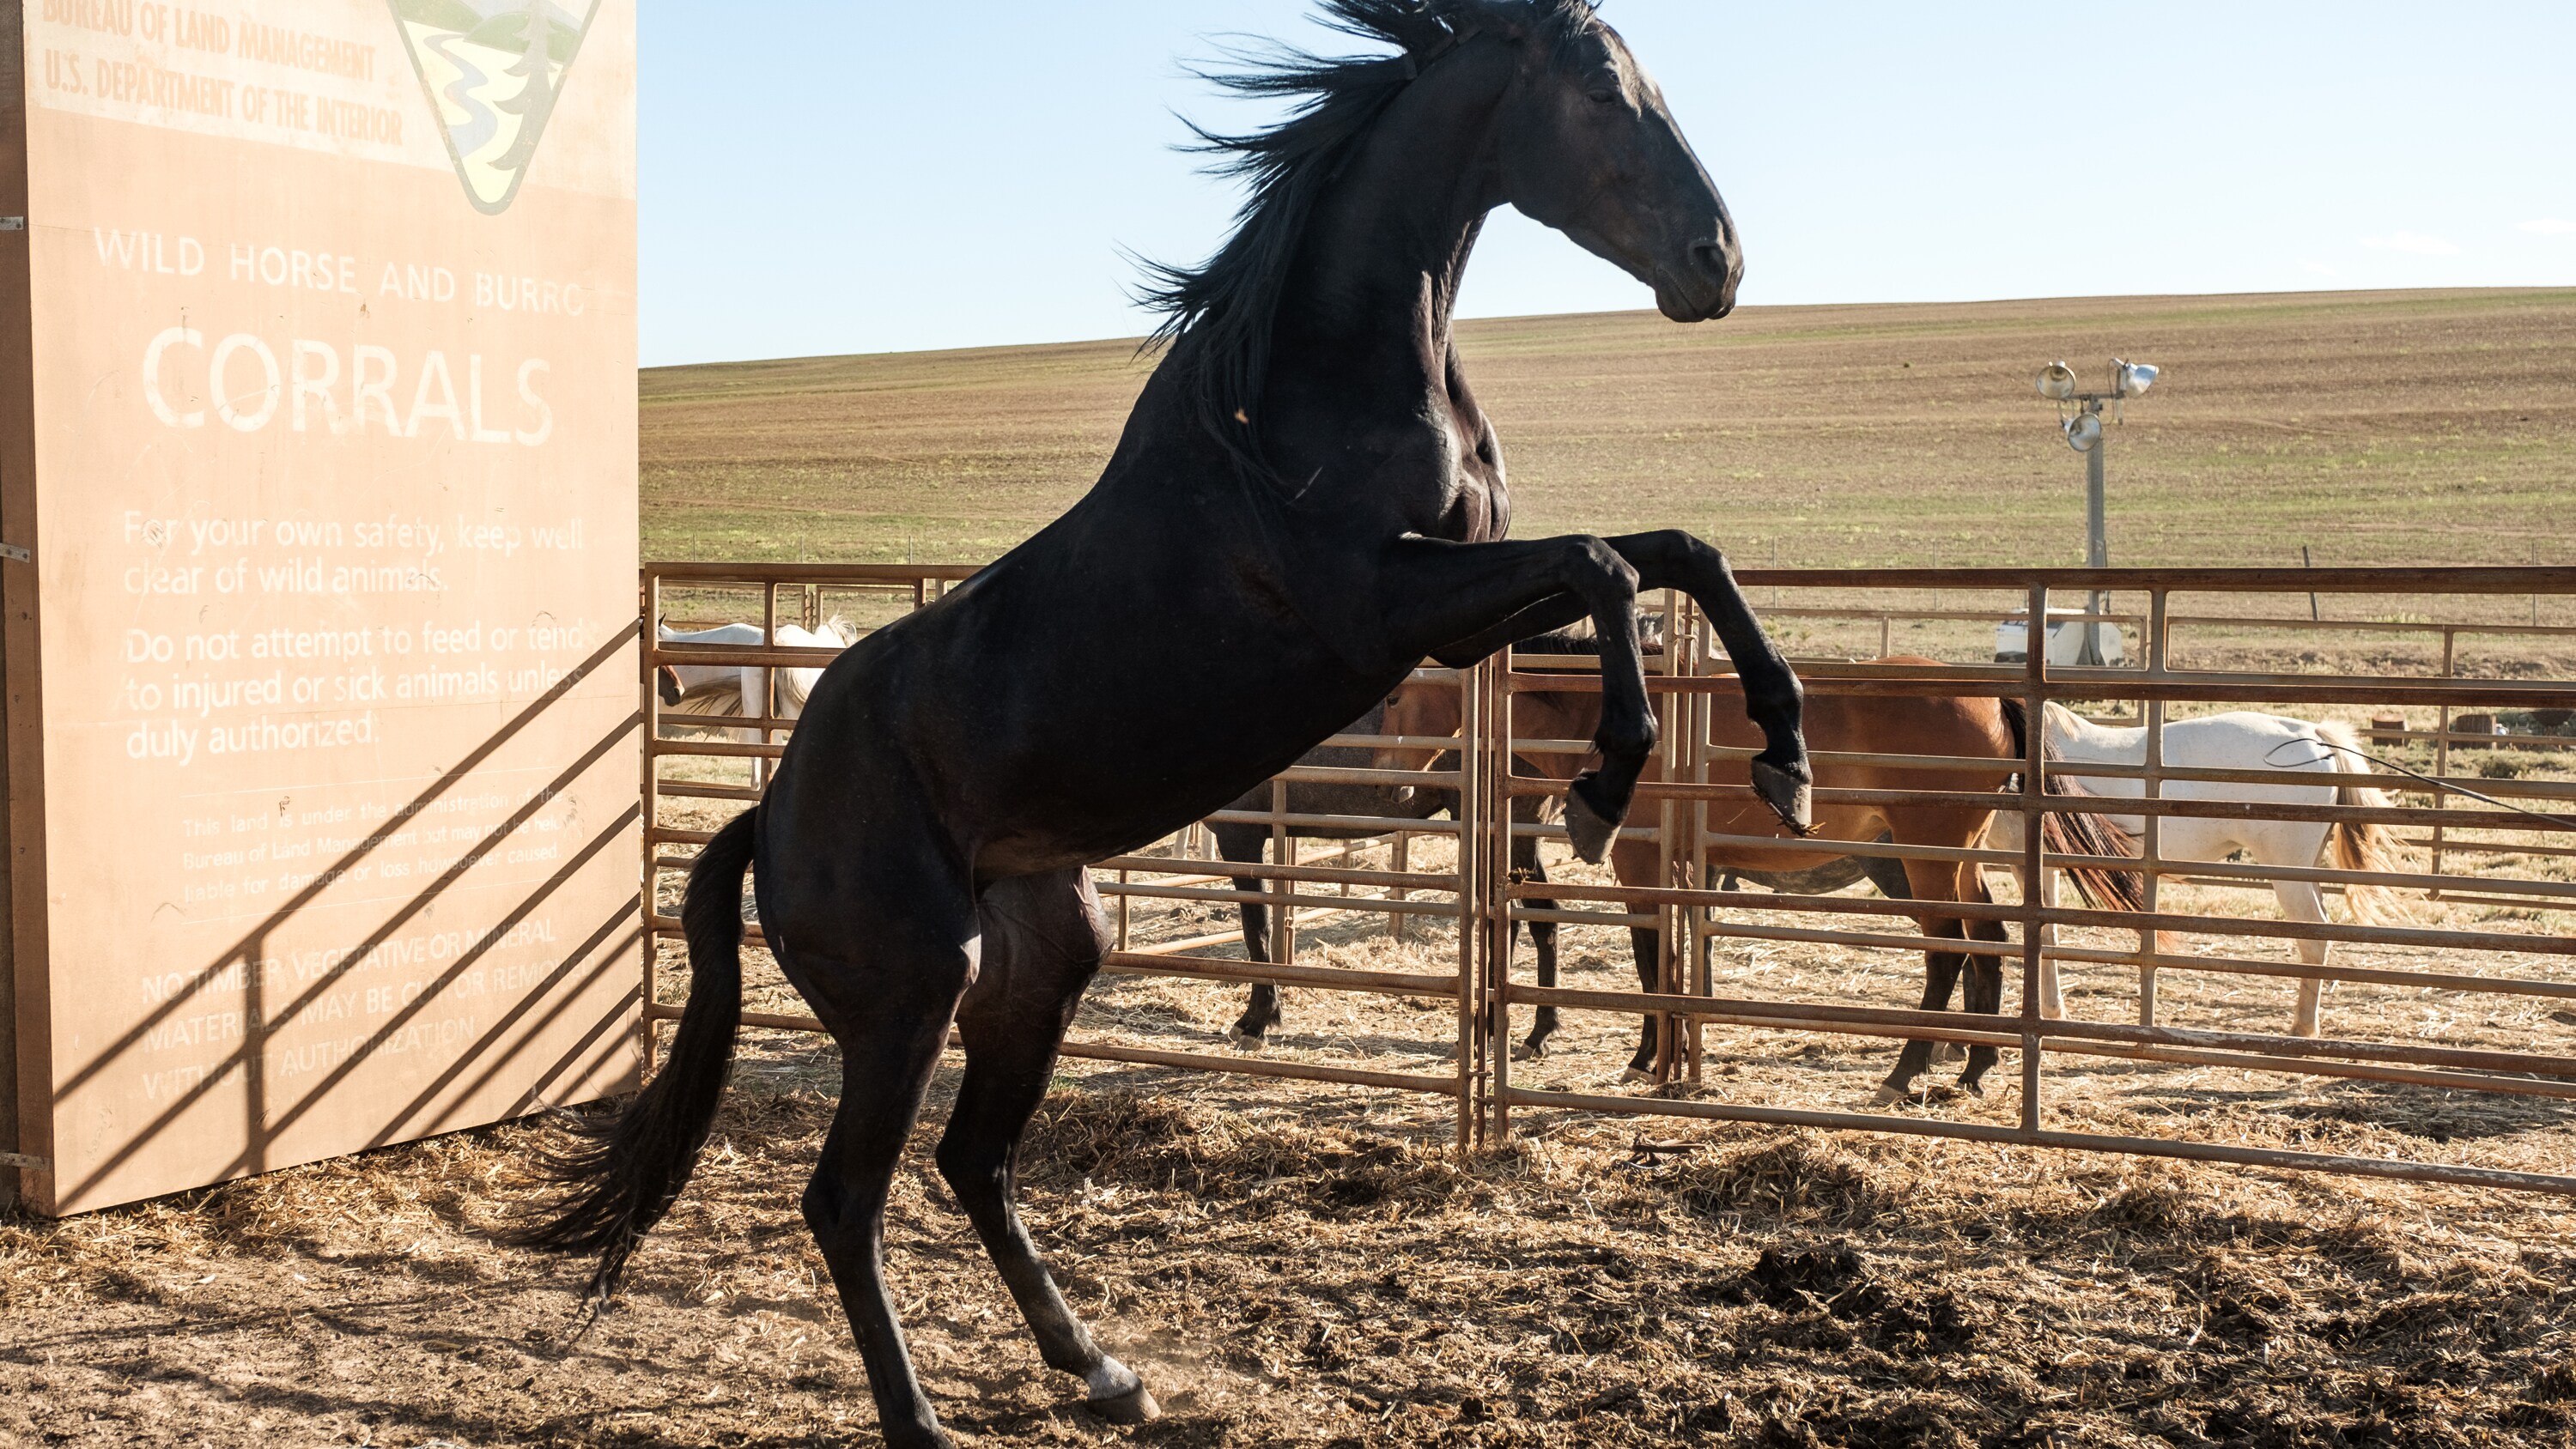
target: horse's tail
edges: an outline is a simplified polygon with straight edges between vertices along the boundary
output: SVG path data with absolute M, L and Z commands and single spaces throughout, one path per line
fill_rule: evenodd
M 2335 869 L 2392 873 L 2404 869 L 2402 840 L 2393 828 L 2383 823 L 2337 820 L 2330 826 L 2326 845 Z M 2376 925 L 2409 920 L 2412 916 L 2388 887 L 2347 882 L 2345 898 L 2357 924 Z M 2360 751 L 2360 739 L 2347 724 L 2332 721 L 2315 724 L 2316 734 L 2327 744 L 2336 770 L 2347 775 L 2369 777 L 2373 773 Z M 2336 786 L 2337 804 L 2376 809 L 2389 807 L 2393 800 L 2387 792 L 2372 786 L 2346 783 Z
M 689 876 L 681 915 L 693 974 L 689 996 L 664 1066 L 610 1124 L 583 1127 L 573 1149 L 547 1158 L 544 1174 L 569 1190 L 539 1217 L 505 1235 L 517 1245 L 600 1257 L 589 1291 L 601 1301 L 614 1293 L 633 1248 L 675 1202 L 709 1133 L 726 1079 L 741 1016 L 741 885 L 754 853 L 756 806 L 720 828 L 698 856 Z
M 2094 812 L 2044 812 L 2041 817 L 2042 839 L 2049 852 L 2066 855 L 2135 857 L 2141 854 L 2133 837 L 2109 816 Z M 2100 866 L 2067 866 L 2064 870 L 2089 908 L 2143 913 L 2146 904 L 2141 872 Z M 2027 759 L 2029 721 L 2023 700 L 2007 697 L 1999 701 L 2012 733 L 2016 759 Z M 2043 771 L 2044 793 L 2064 797 L 2093 797 L 2093 793 L 2077 780 L 2052 771 Z M 2042 737 L 2043 761 L 2054 762 L 2062 757 L 2052 741 Z

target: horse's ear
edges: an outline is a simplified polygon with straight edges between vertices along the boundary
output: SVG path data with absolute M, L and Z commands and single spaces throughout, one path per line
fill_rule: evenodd
M 1461 0 L 1454 8 L 1458 15 L 1453 25 L 1461 41 L 1480 33 L 1493 35 L 1507 42 L 1517 44 L 1536 30 L 1540 19 L 1537 0 Z

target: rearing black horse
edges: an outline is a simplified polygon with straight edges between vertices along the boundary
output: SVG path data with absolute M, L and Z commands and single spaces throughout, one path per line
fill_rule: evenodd
M 570 1190 L 525 1239 L 601 1257 L 593 1289 L 611 1293 L 635 1243 L 676 1199 L 713 1120 L 740 1014 L 740 881 L 754 866 L 757 911 L 783 970 L 843 1049 L 841 1104 L 802 1205 L 854 1328 L 889 1444 L 908 1449 L 946 1442 L 912 1369 L 879 1261 L 888 1184 L 954 1021 L 967 1063 L 937 1160 L 1053 1367 L 1085 1378 L 1095 1410 L 1131 1422 L 1157 1412 L 1139 1377 L 1097 1348 L 1057 1291 L 1013 1207 L 1015 1144 L 1048 1085 L 1060 1040 L 1107 941 L 1086 864 L 1141 847 L 1222 806 L 1382 699 L 1427 655 L 1458 664 L 1588 615 L 1604 641 L 1600 767 L 1572 783 L 1566 808 L 1579 851 L 1600 858 L 1654 743 L 1633 609 L 1640 588 L 1681 587 L 1702 605 L 1744 678 L 1748 714 L 1766 737 L 1755 783 L 1793 829 L 1807 822 L 1800 684 L 1761 631 L 1717 550 L 1681 532 L 1503 542 L 1509 515 L 1500 445 L 1466 385 L 1451 337 L 1451 305 L 1484 217 L 1507 201 L 1630 271 L 1677 323 L 1731 311 L 1742 262 L 1727 210 L 1641 66 L 1583 0 L 1323 0 L 1328 21 L 1400 52 L 1377 60 L 1292 59 L 1235 85 L 1303 102 L 1288 121 L 1258 136 L 1208 139 L 1252 185 L 1237 231 L 1207 265 L 1160 275 L 1169 343 L 1098 485 L 1069 511 L 964 587 L 851 648 L 825 671 L 763 802 L 716 832 L 692 870 L 683 911 L 693 983 L 666 1065 L 610 1127 L 556 1168 Z

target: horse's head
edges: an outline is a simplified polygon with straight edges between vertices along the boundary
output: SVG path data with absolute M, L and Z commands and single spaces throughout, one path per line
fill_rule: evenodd
M 1388 698 L 1379 729 L 1386 736 L 1447 738 L 1457 736 L 1463 717 L 1459 687 L 1450 683 L 1407 681 Z M 1381 746 L 1372 753 L 1371 768 L 1387 770 L 1432 770 L 1441 753 L 1437 749 Z
M 1652 287 L 1662 314 L 1678 323 L 1721 318 L 1733 309 L 1744 264 L 1740 243 L 1725 203 L 1668 109 L 1656 84 L 1618 35 L 1594 15 L 1589 0 L 1454 0 L 1442 10 L 1458 47 L 1497 42 L 1510 50 L 1513 73 L 1496 120 L 1502 192 L 1508 202 Z

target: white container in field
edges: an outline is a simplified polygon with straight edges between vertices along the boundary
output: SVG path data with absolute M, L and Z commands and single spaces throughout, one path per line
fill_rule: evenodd
M 2082 623 L 2062 616 L 2079 615 L 2089 611 L 2073 608 L 2050 608 L 2049 612 L 2047 659 L 2048 664 L 2072 666 L 2080 662 L 2087 628 L 2093 631 L 2101 663 L 2114 666 L 2125 662 L 2125 643 L 2120 625 L 2110 622 Z M 1996 662 L 2025 663 L 2027 656 L 2027 620 L 2011 619 L 1998 623 L 1995 639 Z

